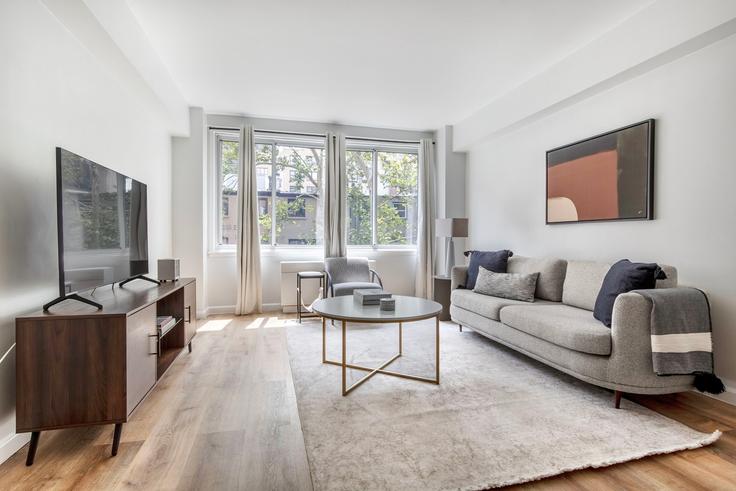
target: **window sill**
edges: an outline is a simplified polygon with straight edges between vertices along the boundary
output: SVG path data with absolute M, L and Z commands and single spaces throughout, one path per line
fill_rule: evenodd
M 321 259 L 323 252 L 323 246 L 267 246 L 261 245 L 261 256 L 272 256 L 289 255 L 313 257 L 317 254 Z M 382 247 L 360 246 L 348 246 L 348 256 L 354 256 L 364 254 L 416 255 L 416 247 L 411 246 L 403 247 L 394 247 L 386 246 Z M 217 249 L 208 252 L 208 257 L 236 257 L 236 252 L 235 248 L 230 249 Z
M 208 251 L 208 257 L 232 257 L 236 256 L 236 250 L 233 246 L 233 248 L 229 248 L 225 249 L 226 248 L 212 250 Z

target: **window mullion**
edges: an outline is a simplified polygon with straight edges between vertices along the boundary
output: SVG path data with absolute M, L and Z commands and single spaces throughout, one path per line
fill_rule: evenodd
M 223 165 L 222 156 L 222 138 L 216 135 L 216 161 L 217 163 L 216 167 L 217 197 L 217 204 L 216 243 L 219 245 L 223 244 L 223 219 L 222 215 L 223 211 L 222 203 L 223 191 L 223 174 L 222 170 Z
M 372 151 L 372 175 L 371 210 L 371 219 L 372 247 L 376 248 L 378 244 L 377 235 L 377 193 L 378 189 L 377 182 L 378 184 L 377 159 L 377 152 L 374 148 Z
M 271 245 L 276 246 L 276 198 L 277 194 L 276 189 L 277 178 L 276 159 L 276 144 L 271 142 L 271 153 L 272 157 L 271 166 L 271 193 L 272 198 L 271 207 Z

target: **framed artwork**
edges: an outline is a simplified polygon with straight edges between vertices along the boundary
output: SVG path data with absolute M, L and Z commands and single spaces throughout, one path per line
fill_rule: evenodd
M 654 119 L 651 119 L 547 151 L 546 156 L 546 223 L 551 224 L 619 220 L 652 220 L 653 213 Z

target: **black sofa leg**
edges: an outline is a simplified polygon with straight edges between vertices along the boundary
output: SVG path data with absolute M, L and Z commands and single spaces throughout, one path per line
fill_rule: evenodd
M 617 390 L 615 391 L 614 392 L 614 405 L 616 409 L 619 409 L 622 396 L 622 392 Z
M 459 325 L 459 332 L 462 332 L 463 330 L 463 326 L 461 325 Z

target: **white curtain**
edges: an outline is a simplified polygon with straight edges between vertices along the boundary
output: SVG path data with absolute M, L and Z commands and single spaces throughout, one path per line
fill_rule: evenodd
M 260 244 L 258 214 L 258 202 L 255 157 L 255 141 L 253 125 L 245 125 L 240 132 L 240 164 L 238 186 L 238 202 L 237 219 L 239 224 L 237 242 L 237 270 L 238 284 L 236 310 L 237 316 L 262 311 L 261 267 L 260 262 Z
M 347 208 L 346 201 L 347 188 L 345 162 L 345 137 L 341 134 L 327 133 L 326 146 L 324 218 L 324 257 L 345 257 L 347 252 L 346 219 Z
M 418 219 L 417 256 L 415 291 L 415 296 L 432 299 L 433 295 L 434 255 L 434 218 L 435 213 L 434 200 L 435 193 L 434 186 L 434 146 L 431 139 L 421 139 L 419 149 Z

